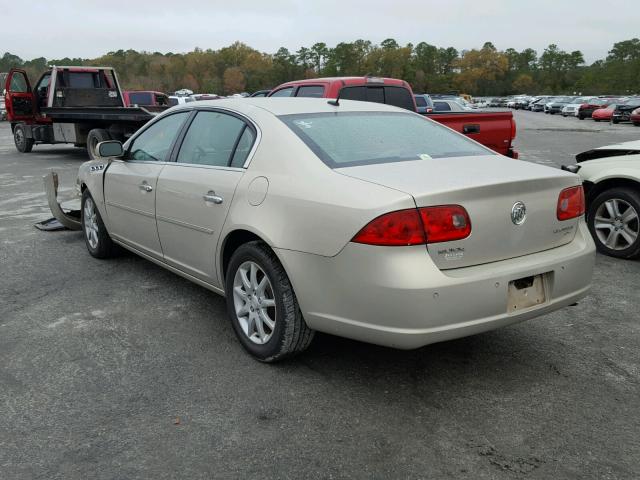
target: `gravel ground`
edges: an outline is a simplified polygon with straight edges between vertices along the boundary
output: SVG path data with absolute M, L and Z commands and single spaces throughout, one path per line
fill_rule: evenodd
M 39 232 L 32 224 L 49 216 L 40 176 L 51 170 L 59 171 L 63 190 L 70 192 L 84 152 L 75 148 L 37 146 L 30 155 L 15 152 L 7 123 L 0 123 L 0 479 L 249 478 L 299 478 L 624 479 L 640 478 L 640 263 L 598 256 L 592 293 L 578 305 L 512 327 L 410 351 L 398 351 L 319 334 L 307 354 L 280 365 L 263 365 L 253 360 L 240 348 L 226 317 L 223 299 L 138 257 L 129 254 L 108 262 L 88 256 L 80 232 Z M 573 161 L 573 155 L 590 147 L 639 138 L 640 128 L 515 111 L 519 129 L 517 144 L 522 159 L 556 166 Z

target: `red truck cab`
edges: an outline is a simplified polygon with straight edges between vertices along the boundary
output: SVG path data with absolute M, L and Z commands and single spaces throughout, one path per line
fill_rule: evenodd
M 389 104 L 416 112 L 416 105 L 410 85 L 405 81 L 397 79 L 367 76 L 362 77 L 332 77 L 301 80 L 285 83 L 275 88 L 269 93 L 268 97 L 301 97 L 324 98 L 338 98 L 348 100 L 368 101 Z
M 407 82 L 399 79 L 365 76 L 363 77 L 340 77 L 318 78 L 293 81 L 279 85 L 269 93 L 268 97 L 294 97 L 339 98 L 343 100 L 351 100 L 368 101 L 387 104 L 417 112 L 413 91 Z M 430 113 L 425 116 L 458 132 L 466 135 L 496 152 L 517 159 L 519 154 L 513 149 L 512 143 L 516 133 L 516 127 L 512 112 L 508 111 L 490 112 L 479 112 Z

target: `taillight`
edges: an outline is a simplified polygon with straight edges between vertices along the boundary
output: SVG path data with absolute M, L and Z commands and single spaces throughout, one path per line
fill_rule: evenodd
M 463 239 L 469 236 L 471 232 L 471 223 L 467 212 L 462 206 L 456 205 L 446 205 L 442 206 L 426 207 L 419 209 L 426 235 L 427 243 L 433 243 L 453 241 Z
M 576 186 L 562 190 L 559 196 L 557 206 L 557 219 L 562 221 L 578 217 L 585 213 L 585 200 L 583 186 Z
M 458 205 L 446 205 L 396 211 L 378 217 L 365 226 L 351 241 L 358 243 L 385 246 L 404 246 L 460 240 L 469 236 L 471 232 L 471 223 L 468 214 L 464 208 Z
M 517 129 L 515 119 L 514 121 L 512 117 L 511 122 L 511 140 L 514 140 L 516 137 Z
M 352 240 L 354 242 L 372 245 L 393 246 L 403 246 L 421 244 L 425 244 L 425 237 L 424 230 L 420 216 L 417 209 L 409 209 L 392 212 L 378 217 L 365 226 Z

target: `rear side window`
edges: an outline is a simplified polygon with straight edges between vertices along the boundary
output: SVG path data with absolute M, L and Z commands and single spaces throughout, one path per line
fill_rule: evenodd
M 279 90 L 270 95 L 272 97 L 288 97 L 292 96 L 293 92 L 293 87 L 288 87 Z
M 428 161 L 435 158 L 440 158 L 475 155 L 494 155 L 495 153 L 461 135 L 439 124 L 410 113 L 382 112 L 339 112 L 331 113 L 288 115 L 278 117 L 326 164 L 332 168 L 405 161 Z
M 416 98 L 415 96 L 416 103 L 418 107 L 427 107 L 427 103 L 424 97 L 417 96 Z
M 303 97 L 322 98 L 324 95 L 324 87 L 320 85 L 315 85 L 311 86 L 300 86 L 296 94 L 297 97 Z
M 250 152 L 253 145 L 255 139 L 255 135 L 252 129 L 247 126 L 245 126 L 244 130 L 237 144 L 230 166 L 239 168 L 243 167 Z
M 175 106 L 179 104 L 179 102 L 177 98 L 169 97 L 168 102 L 169 106 Z
M 434 103 L 434 107 L 433 107 L 435 111 L 451 111 L 451 106 L 446 102 L 439 101 L 435 101 Z
M 236 144 L 245 127 L 246 123 L 234 116 L 218 112 L 208 111 L 200 111 L 190 125 L 182 143 L 177 159 L 177 163 L 182 163 L 215 166 L 228 166 Z
M 100 88 L 100 83 L 98 75 L 91 72 L 68 72 L 68 87 L 81 89 Z

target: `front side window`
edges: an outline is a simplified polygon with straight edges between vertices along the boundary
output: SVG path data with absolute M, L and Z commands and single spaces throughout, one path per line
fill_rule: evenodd
M 22 72 L 14 72 L 11 78 L 10 89 L 10 93 L 26 93 L 29 91 L 28 84 L 27 80 L 25 76 Z
M 139 136 L 134 139 L 129 149 L 128 158 L 132 160 L 149 161 L 167 161 L 169 157 L 171 147 L 183 124 L 190 112 L 180 112 L 162 118 L 143 131 Z
M 211 111 L 200 111 L 191 124 L 181 146 L 177 159 L 177 163 L 182 163 L 215 166 L 229 166 L 236 145 L 245 127 L 245 122 L 234 116 L 223 113 Z
M 416 160 L 424 161 L 439 158 L 476 155 L 495 155 L 492 151 L 441 125 L 414 114 L 389 112 L 340 112 L 326 113 L 285 115 L 279 117 L 322 161 L 332 168 Z
M 312 86 L 301 86 L 298 90 L 296 94 L 297 97 L 323 98 L 324 94 L 324 87 L 320 85 L 314 85 Z
M 279 90 L 270 95 L 272 97 L 288 97 L 292 96 L 293 92 L 293 87 L 288 87 Z

